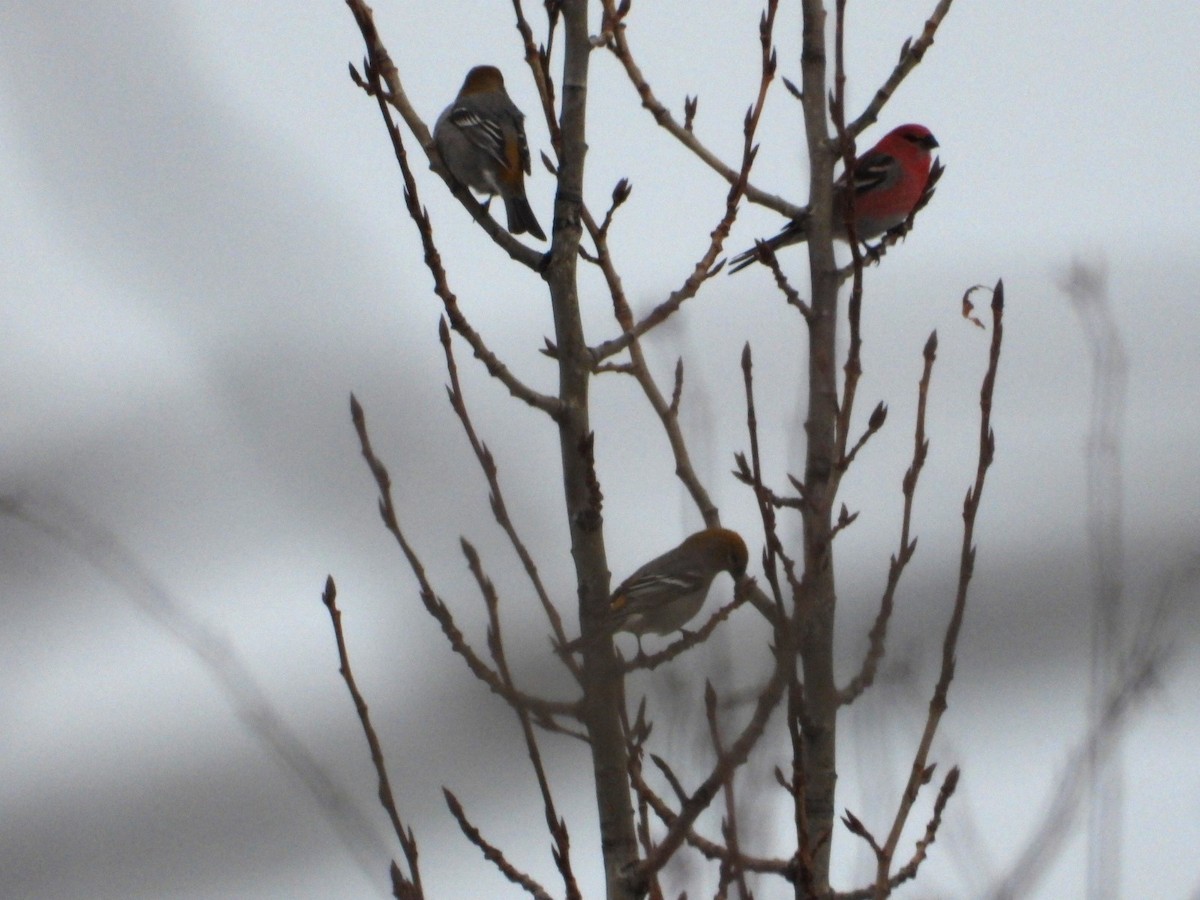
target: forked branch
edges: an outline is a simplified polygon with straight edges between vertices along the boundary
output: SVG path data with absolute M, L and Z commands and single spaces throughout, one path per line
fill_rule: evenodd
M 917 540 L 911 537 L 911 524 L 915 490 L 928 453 L 929 442 L 925 434 L 925 424 L 928 393 L 937 345 L 936 332 L 932 332 L 926 343 L 924 353 L 924 365 L 918 388 L 918 402 L 912 459 L 902 481 L 903 507 L 899 545 L 896 553 L 891 557 L 887 579 L 876 618 L 868 638 L 868 650 L 859 672 L 841 693 L 840 703 L 849 705 L 873 683 L 885 651 L 885 642 L 894 604 L 895 593 L 905 569 L 915 553 Z
M 368 464 L 379 490 L 379 510 L 385 525 L 400 547 L 419 586 L 422 603 L 439 624 L 454 651 L 464 659 L 472 673 L 511 705 L 525 709 L 537 716 L 551 718 L 558 716 L 578 717 L 579 703 L 549 700 L 530 695 L 510 688 L 496 671 L 487 665 L 469 645 L 455 623 L 449 609 L 433 589 L 420 560 L 401 529 L 391 493 L 391 480 L 386 468 L 374 453 L 369 437 L 362 407 L 352 394 L 351 401 L 352 418 L 359 438 L 361 451 Z
M 657 97 L 635 60 L 626 35 L 625 19 L 629 9 L 628 2 L 617 6 L 614 0 L 601 0 L 604 11 L 604 30 L 602 36 L 605 45 L 620 61 L 646 109 L 651 113 L 656 122 L 733 187 L 744 177 L 738 170 L 728 165 L 697 138 L 692 127 L 695 113 L 695 100 L 689 101 L 686 121 L 681 124 Z M 779 0 L 769 0 L 759 26 L 764 73 L 770 73 L 761 82 L 755 108 L 761 111 L 769 85 L 775 74 L 775 51 L 772 44 L 773 28 Z M 776 210 L 790 219 L 800 215 L 803 210 L 780 197 L 766 193 L 746 182 L 743 191 L 749 201 Z
M 987 474 L 994 457 L 995 438 L 991 425 L 991 410 L 1003 338 L 1004 288 L 1001 280 L 994 289 L 991 306 L 993 330 L 988 365 L 980 391 L 980 405 L 981 409 L 976 477 L 964 500 L 963 515 L 964 520 L 957 587 L 952 614 L 945 633 L 940 674 L 931 699 L 925 727 L 914 757 L 909 777 L 901 798 L 877 871 L 877 886 L 887 885 L 890 866 L 904 826 L 921 786 L 927 782 L 932 772 L 928 759 L 933 739 L 946 708 L 950 685 L 955 673 L 957 641 L 964 619 L 969 585 L 973 575 L 976 549 L 974 542 L 974 528 Z

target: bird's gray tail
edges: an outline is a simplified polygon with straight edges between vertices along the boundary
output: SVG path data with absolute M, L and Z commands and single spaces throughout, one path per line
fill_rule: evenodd
M 528 233 L 540 240 L 546 240 L 546 236 L 539 224 L 533 211 L 525 197 L 505 198 L 509 233 L 516 234 Z
M 805 241 L 807 237 L 807 215 L 793 220 L 778 234 L 770 238 L 757 241 L 754 247 L 736 255 L 730 261 L 729 274 L 734 274 L 759 261 L 759 248 L 764 246 L 774 252 L 785 246 Z

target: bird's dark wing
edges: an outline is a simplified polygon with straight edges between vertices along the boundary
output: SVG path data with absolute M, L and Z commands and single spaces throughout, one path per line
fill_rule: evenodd
M 457 105 L 450 114 L 450 122 L 457 126 L 470 142 L 482 150 L 506 168 L 510 165 L 505 148 L 505 140 L 502 127 L 495 119 L 480 115 L 468 108 Z

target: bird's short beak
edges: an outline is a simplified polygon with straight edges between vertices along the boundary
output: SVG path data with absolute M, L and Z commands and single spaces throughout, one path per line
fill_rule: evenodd
M 922 140 L 921 144 L 925 149 L 930 150 L 940 147 L 940 145 L 935 137 L 931 133 L 927 137 Z

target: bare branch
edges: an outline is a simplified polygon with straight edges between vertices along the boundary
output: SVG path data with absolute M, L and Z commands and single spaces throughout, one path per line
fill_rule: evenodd
M 839 463 L 839 468 L 845 471 L 857 456 L 859 452 L 871 437 L 881 429 L 886 420 L 888 408 L 881 400 L 872 412 L 868 422 L 868 426 L 849 452 L 845 455 Z
M 849 326 L 849 341 L 843 370 L 844 374 L 842 393 L 835 420 L 835 440 L 838 459 L 837 470 L 832 480 L 831 497 L 835 494 L 841 477 L 845 472 L 849 457 L 846 449 L 858 382 L 862 373 L 861 356 L 861 331 L 860 327 L 863 281 L 863 261 L 856 229 L 857 218 L 855 210 L 856 190 L 844 190 L 840 194 L 843 209 L 835 210 L 845 224 L 849 246 L 852 254 L 851 272 L 852 278 L 851 290 L 847 303 L 847 318 Z M 835 88 L 830 110 L 841 152 L 844 170 L 848 179 L 855 168 L 856 150 L 853 137 L 847 134 L 844 117 L 845 89 L 846 76 L 844 66 L 845 0 L 837 0 L 835 8 Z
M 844 825 L 851 833 L 859 837 L 867 843 L 877 858 L 882 855 L 882 849 L 861 820 L 848 809 L 844 812 L 842 819 Z
M 799 490 L 803 488 L 801 482 L 797 496 L 786 496 L 778 494 L 768 486 L 763 483 L 761 490 L 765 501 L 776 509 L 784 509 L 803 510 L 805 501 Z M 735 455 L 735 467 L 731 473 L 736 479 L 746 485 L 756 489 L 754 474 L 744 453 L 738 451 Z M 795 478 L 789 477 L 795 487 Z
M 564 41 L 561 112 L 562 144 L 558 191 L 554 209 L 554 239 L 545 275 L 554 319 L 558 374 L 558 395 L 563 407 L 557 422 L 565 507 L 577 588 L 579 617 L 583 634 L 590 639 L 602 629 L 611 593 L 603 524 L 603 495 L 595 460 L 595 438 L 590 419 L 589 384 L 595 359 L 585 340 L 579 291 L 578 262 L 584 216 L 584 178 L 587 144 L 585 127 L 591 45 L 587 0 L 556 0 L 563 17 Z M 625 878 L 638 859 L 637 823 L 628 784 L 629 756 L 623 729 L 624 693 L 612 640 L 596 640 L 583 648 L 584 696 L 581 712 L 588 732 L 607 892 L 609 900 L 636 900 L 638 893 Z
M 912 859 L 896 873 L 889 886 L 894 887 L 905 881 L 914 879 L 920 866 L 925 859 L 929 848 L 934 843 L 947 804 L 957 787 L 961 770 L 955 766 L 950 769 L 936 798 L 933 811 L 924 834 L 917 844 Z
M 615 212 L 630 198 L 632 191 L 632 185 L 626 178 L 622 178 L 615 184 L 611 197 L 611 204 L 598 230 L 600 234 L 606 237 L 610 230 Z
M 727 846 L 704 837 L 690 828 L 685 838 L 687 843 L 709 859 L 728 863 L 744 871 L 779 875 L 791 881 L 792 862 L 787 860 L 754 857 L 739 853 L 735 856 Z M 678 814 L 646 783 L 640 765 L 630 767 L 631 784 L 641 800 L 647 804 L 664 825 L 671 827 L 678 819 Z M 672 788 L 678 803 L 686 802 L 686 794 L 677 778 L 666 763 L 656 756 L 652 758 Z
M 769 240 L 755 240 L 754 254 L 737 263 L 729 269 L 729 274 L 733 274 L 742 270 L 757 261 L 769 268 L 773 275 L 777 287 L 784 296 L 789 305 L 794 306 L 806 320 L 811 316 L 811 308 L 801 297 L 798 291 L 793 287 L 780 266 L 775 251 L 771 246 Z
M 695 113 L 695 101 L 685 105 L 685 122 L 681 125 L 665 106 L 659 101 L 634 58 L 625 33 L 624 15 L 616 6 L 613 0 L 602 0 L 606 29 L 604 33 L 605 45 L 619 60 L 642 100 L 642 104 L 651 114 L 656 122 L 691 151 L 730 185 L 735 185 L 745 177 L 737 170 L 726 164 L 697 138 L 691 126 Z M 760 36 L 763 46 L 763 76 L 754 109 L 761 112 L 769 83 L 773 78 L 776 66 L 774 50 L 771 43 L 777 0 L 768 0 L 767 9 L 760 23 Z M 803 210 L 780 197 L 766 193 L 746 183 L 743 193 L 748 201 L 776 210 L 788 218 L 796 218 Z
M 449 377 L 451 382 L 448 392 L 452 407 L 458 416 L 490 488 L 489 500 L 494 517 L 509 539 L 523 566 L 547 617 L 559 645 L 567 641 L 561 618 L 544 585 L 532 556 L 519 536 L 509 515 L 500 486 L 494 457 L 478 437 L 471 422 L 462 391 L 446 321 L 442 319 L 439 326 L 439 336 L 444 349 Z M 582 679 L 579 667 L 569 655 L 562 655 L 563 660 L 578 680 Z
M 994 457 L 995 437 L 991 427 L 991 408 L 1003 337 L 1004 289 L 1001 280 L 994 289 L 991 307 L 993 328 L 988 365 L 980 391 L 981 410 L 977 469 L 974 485 L 968 490 L 963 509 L 964 524 L 960 558 L 958 583 L 952 615 L 945 633 L 940 674 L 930 703 L 926 723 L 898 809 L 880 861 L 877 883 L 887 883 L 888 871 L 909 813 L 921 786 L 927 782 L 931 771 L 927 763 L 933 739 L 942 715 L 946 711 L 949 688 L 955 672 L 957 640 L 963 623 L 969 585 L 973 574 L 976 549 L 973 542 L 975 521 L 988 471 Z
M 721 786 L 746 759 L 765 729 L 766 723 L 782 696 L 792 670 L 792 654 L 787 647 L 777 649 L 774 671 L 758 699 L 752 717 L 725 754 L 718 759 L 714 768 L 682 805 L 677 818 L 670 826 L 657 847 L 642 860 L 628 877 L 629 884 L 640 884 L 662 868 L 685 840 L 697 817 L 707 808 Z
M 352 394 L 351 399 L 352 418 L 359 438 L 361 450 L 375 479 L 379 492 L 379 510 L 385 525 L 399 545 L 420 588 L 420 597 L 427 610 L 439 623 L 453 650 L 464 659 L 472 673 L 511 705 L 525 709 L 537 716 L 549 718 L 562 715 L 579 718 L 579 704 L 575 702 L 551 701 L 511 689 L 496 672 L 486 665 L 466 642 L 446 605 L 437 595 L 428 580 L 422 564 L 401 530 L 391 494 L 391 480 L 386 468 L 373 452 L 362 407 Z
M 684 302 L 696 294 L 705 281 L 715 276 L 725 264 L 715 262 L 737 214 L 739 202 L 748 190 L 748 178 L 757 154 L 754 138 L 760 120 L 768 86 L 774 74 L 776 64 L 771 39 L 777 0 L 768 0 L 768 8 L 759 27 L 764 49 L 758 99 L 747 113 L 743 128 L 743 149 L 741 167 L 730 179 L 724 216 L 711 233 L 709 246 L 683 285 L 636 324 L 619 310 L 617 317 L 625 333 L 592 349 L 595 359 L 599 362 L 627 348 L 631 349 L 639 337 L 674 314 Z M 624 32 L 620 10 L 613 8 L 612 0 L 602 0 L 608 18 L 615 23 L 614 33 L 616 42 L 624 41 Z
M 747 431 L 750 443 L 752 465 L 747 472 L 745 457 L 738 454 L 742 480 L 753 488 L 763 526 L 765 544 L 763 554 L 764 572 L 772 588 L 774 607 L 769 610 L 761 610 L 766 618 L 780 626 L 787 620 L 777 564 L 782 561 L 786 577 L 794 593 L 800 587 L 794 573 L 794 562 L 786 553 L 779 538 L 774 509 L 789 504 L 764 486 L 758 442 L 757 416 L 753 388 L 753 359 L 749 342 L 744 345 L 741 362 L 745 389 L 747 416 Z M 802 508 L 802 499 L 795 508 Z
M 550 50 L 558 20 L 558 16 L 552 4 L 547 4 L 548 24 L 548 43 L 540 48 L 535 44 L 532 30 L 524 16 L 521 0 L 512 0 L 518 28 L 525 48 L 525 58 L 533 75 L 541 103 L 543 114 L 550 137 L 552 146 L 557 154 L 561 153 L 561 135 L 555 111 L 555 95 L 553 79 L 549 67 Z
M 562 408 L 556 399 L 533 390 L 514 375 L 471 326 L 459 307 L 457 298 L 450 288 L 433 238 L 432 225 L 427 212 L 421 205 L 417 186 L 400 133 L 393 120 L 381 84 L 381 79 L 387 79 L 392 98 L 403 95 L 398 75 L 375 29 L 370 9 L 357 0 L 347 0 L 360 26 L 369 51 L 367 76 L 389 134 L 405 186 L 405 204 L 421 236 L 426 263 L 434 279 L 434 291 L 442 301 L 447 317 L 455 331 L 464 337 L 492 376 L 504 384 L 512 396 L 556 418 Z M 543 256 L 526 247 L 510 235 L 475 202 L 469 191 L 443 172 L 443 177 L 476 218 L 515 259 L 535 269 L 542 268 Z M 437 155 L 424 124 L 417 119 L 408 123 L 433 159 Z
M 859 672 L 841 693 L 840 702 L 844 705 L 850 704 L 872 684 L 885 653 L 885 642 L 896 590 L 905 569 L 915 553 L 917 541 L 911 537 L 911 522 L 915 490 L 928 453 L 929 442 L 925 434 L 925 424 L 928 393 L 937 346 L 936 331 L 931 333 L 924 350 L 924 365 L 919 385 L 913 456 L 902 482 L 903 510 L 898 551 L 891 557 L 887 580 L 876 618 L 868 637 L 868 651 Z
M 551 895 L 531 877 L 517 869 L 508 861 L 500 850 L 484 839 L 478 829 L 473 826 L 466 817 L 461 805 L 453 793 L 443 787 L 443 792 L 449 809 L 467 838 L 481 850 L 485 858 L 496 866 L 508 880 L 522 888 L 538 900 L 552 900 Z
M 723 836 L 731 856 L 735 860 L 741 856 L 738 829 L 737 807 L 734 778 L 735 773 L 731 771 L 726 776 L 722 785 L 725 802 L 725 815 L 723 823 Z M 717 694 L 711 683 L 707 681 L 705 695 L 705 708 L 710 737 L 715 755 L 719 761 L 725 754 L 717 710 Z M 722 889 L 731 882 L 737 883 L 742 900 L 749 897 L 744 868 L 723 860 L 720 871 L 720 885 Z
M 795 796 L 799 875 L 804 890 L 810 895 L 828 890 L 836 790 L 837 688 L 834 667 L 834 627 L 836 604 L 831 515 L 836 498 L 838 450 L 836 434 L 838 402 L 837 345 L 839 286 L 833 243 L 835 152 L 830 138 L 826 101 L 827 65 L 827 14 L 823 0 L 802 0 L 803 29 L 801 51 L 802 109 L 809 164 L 810 227 L 807 240 L 811 315 L 805 317 L 807 345 L 807 409 L 804 421 L 805 443 L 803 476 L 805 507 L 801 510 L 803 569 L 799 590 L 794 590 L 793 625 L 803 678 L 803 693 L 795 683 L 789 693 L 789 717 L 798 716 L 790 730 L 793 782 L 803 787 Z M 777 629 L 776 642 L 787 636 L 784 629 Z
M 557 813 L 529 713 L 525 707 L 515 704 L 510 704 L 518 716 L 527 750 L 539 787 L 547 826 L 554 843 L 553 857 L 563 879 L 568 900 L 578 900 L 580 894 L 577 882 L 571 868 L 569 835 L 564 821 Z M 499 611 L 499 600 L 493 584 L 484 572 L 478 554 L 473 546 L 463 538 L 461 543 L 469 568 L 485 600 L 489 620 L 488 644 L 498 672 L 506 687 L 514 694 L 518 693 L 504 652 Z
M 927 855 L 929 847 L 933 844 L 941 824 L 946 804 L 956 789 L 960 773 L 959 767 L 953 767 L 946 777 L 935 801 L 933 812 L 922 837 L 917 843 L 913 856 L 909 862 L 888 879 L 885 887 L 875 884 L 868 888 L 845 892 L 831 892 L 822 900 L 876 900 L 908 881 L 914 880 L 920 867 Z
M 708 527 L 717 527 L 719 523 L 719 512 L 694 469 L 678 417 L 683 381 L 682 360 L 677 367 L 672 397 L 667 401 L 650 372 L 638 339 L 634 335 L 629 343 L 630 362 L 626 371 L 637 380 L 651 406 L 659 418 L 667 437 L 676 464 L 676 474 L 691 496 Z M 609 287 L 614 307 L 614 314 L 626 334 L 633 334 L 632 313 L 626 298 L 622 281 L 615 268 L 610 254 L 605 230 L 597 227 L 590 215 L 585 212 L 584 221 L 597 247 L 597 261 Z
M 326 582 L 322 600 L 329 613 L 334 631 L 340 664 L 340 672 L 351 695 L 370 750 L 378 781 L 378 797 L 388 815 L 409 867 L 407 877 L 393 861 L 393 884 L 399 891 L 398 896 L 415 900 L 423 897 L 418 860 L 417 844 L 411 829 L 406 829 L 399 815 L 390 783 L 381 743 L 371 721 L 366 701 L 357 686 L 351 667 L 341 622 L 341 613 L 336 604 L 336 586 L 331 575 Z
M 831 538 L 835 537 L 842 531 L 859 518 L 859 510 L 851 514 L 844 502 L 841 507 L 837 521 L 831 531 Z
M 940 0 L 928 19 L 920 36 L 914 41 L 910 40 L 905 42 L 894 70 L 865 109 L 846 129 L 850 137 L 856 137 L 871 124 L 875 122 L 879 113 L 898 87 L 907 76 L 919 63 L 927 50 L 932 44 L 937 30 L 952 4 L 953 0 Z
M 582 218 L 597 249 L 597 263 L 606 280 L 614 308 L 614 316 L 629 339 L 630 362 L 626 371 L 636 379 L 659 418 L 666 434 L 676 463 L 676 474 L 689 492 L 707 526 L 719 526 L 719 513 L 694 469 L 678 417 L 683 385 L 682 359 L 677 366 L 671 400 L 667 400 L 651 375 L 639 342 L 623 284 L 612 259 L 607 239 L 607 228 L 611 218 L 611 210 L 603 226 L 598 226 L 586 208 Z M 719 250 L 722 229 L 719 225 L 704 259 L 710 264 Z M 619 183 L 613 194 L 613 210 L 628 196 L 628 188 Z M 726 219 L 730 221 L 735 209 L 727 203 Z M 596 360 L 601 359 L 597 351 L 592 351 Z
M 732 600 L 713 613 L 703 626 L 694 632 L 680 631 L 682 636 L 657 653 L 640 655 L 622 665 L 622 673 L 627 673 L 639 670 L 651 670 L 673 659 L 693 647 L 706 641 L 721 623 L 728 619 L 732 612 L 748 600 L 754 592 L 760 591 L 752 578 L 746 578 L 738 585 Z

